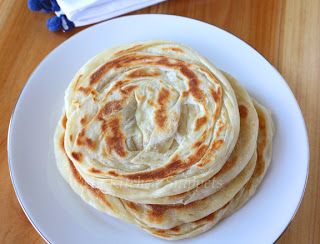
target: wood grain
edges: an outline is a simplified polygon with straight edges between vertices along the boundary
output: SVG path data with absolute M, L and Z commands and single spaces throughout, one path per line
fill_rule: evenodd
M 300 105 L 308 127 L 311 154 L 309 179 L 303 202 L 296 216 L 277 243 L 320 243 L 320 160 L 319 156 L 320 140 L 320 43 L 320 0 L 314 0 L 172 0 L 134 13 L 163 13 L 181 15 L 205 21 L 220 27 L 234 34 L 247 42 L 268 59 L 280 72 L 284 76 L 297 99 Z M 51 50 L 81 29 L 68 33 L 50 33 L 44 25 L 48 15 L 41 13 L 33 13 L 28 10 L 26 5 L 27 1 L 1 0 L 0 5 L 0 110 L 1 118 L 0 131 L 0 153 L 2 161 L 0 165 L 0 236 L 0 243 L 43 243 L 42 239 L 33 228 L 25 216 L 15 196 L 11 183 L 8 168 L 6 146 L 8 126 L 11 112 L 22 88 L 31 73 L 39 63 Z

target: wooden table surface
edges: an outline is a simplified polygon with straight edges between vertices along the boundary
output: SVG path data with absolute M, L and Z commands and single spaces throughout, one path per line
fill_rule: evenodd
M 165 13 L 186 16 L 208 22 L 236 35 L 251 45 L 276 67 L 285 78 L 300 104 L 308 129 L 311 154 L 309 178 L 304 198 L 300 208 L 294 219 L 277 243 L 320 243 L 320 161 L 319 157 L 320 139 L 320 0 L 171 0 L 134 13 Z M 16 198 L 10 179 L 7 161 L 7 133 L 10 116 L 20 92 L 32 71 L 47 54 L 58 45 L 82 29 L 66 33 L 52 33 L 47 30 L 45 24 L 48 15 L 43 13 L 33 13 L 28 10 L 26 0 L 0 0 L 0 112 L 1 116 L 0 131 L 0 153 L 1 157 L 0 172 L 0 243 L 44 243 L 42 239 L 33 228 L 25 216 Z

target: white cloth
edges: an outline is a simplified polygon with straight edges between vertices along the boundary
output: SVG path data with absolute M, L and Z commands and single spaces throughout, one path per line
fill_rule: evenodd
M 73 22 L 77 26 L 82 26 L 94 23 L 108 19 L 139 9 L 161 2 L 166 0 L 56 0 L 62 10 L 56 13 L 58 15 L 65 14 L 69 20 Z

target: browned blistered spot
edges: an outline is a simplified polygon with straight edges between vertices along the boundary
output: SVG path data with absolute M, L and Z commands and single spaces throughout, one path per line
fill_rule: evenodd
M 208 78 L 212 79 L 210 80 L 217 84 L 220 85 L 220 82 L 214 74 L 209 70 L 203 67 L 200 67 L 200 70 L 208 76 L 210 77 Z
M 108 102 L 104 105 L 104 106 L 99 112 L 97 118 L 98 116 L 98 119 L 103 121 L 104 119 L 104 115 L 108 115 L 114 112 L 120 111 L 122 108 L 122 101 L 120 100 L 116 100 Z
M 181 48 L 175 47 L 165 47 L 161 49 L 165 51 L 168 50 L 170 51 L 171 49 L 171 51 L 184 53 L 184 52 Z
M 161 215 L 165 213 L 165 211 L 169 209 L 170 208 L 169 206 L 171 205 L 165 204 L 160 204 L 162 205 L 156 204 L 147 204 L 147 205 L 152 212 L 154 212 L 155 215 Z
M 170 93 L 167 89 L 163 88 L 160 89 L 162 90 L 160 90 L 157 102 L 160 108 L 155 111 L 155 121 L 160 128 L 163 128 L 165 124 L 167 119 L 167 115 L 166 106 L 168 102 L 170 94 Z
M 82 157 L 83 157 L 82 153 L 78 152 L 72 152 L 71 154 L 74 159 L 80 162 L 82 161 Z
M 159 105 L 162 105 L 160 106 L 166 105 L 167 102 L 170 95 L 169 91 L 167 89 L 163 88 L 162 87 L 159 93 L 158 99 L 157 101 Z
M 219 104 L 218 102 L 213 115 L 213 120 L 215 121 L 220 113 L 221 111 L 221 106 L 222 108 L 221 103 L 220 101 Z
M 123 175 L 123 177 L 132 180 L 136 180 L 147 181 L 165 178 L 169 176 L 173 175 L 177 172 L 181 172 L 187 168 L 187 166 L 184 162 L 180 160 L 175 160 L 177 161 L 173 161 L 170 163 L 161 168 L 158 168 L 152 171 L 134 173 L 132 174 Z
M 91 139 L 87 137 L 85 139 L 86 144 L 90 149 L 95 150 L 96 148 L 96 142 Z
M 170 229 L 169 230 L 173 232 L 179 232 L 180 228 L 181 227 L 178 226 L 174 227 Z
M 204 155 L 208 148 L 208 145 L 204 144 L 198 148 L 194 154 L 189 156 L 188 159 L 188 165 L 190 166 L 194 164 L 200 160 Z
M 195 131 L 198 131 L 207 121 L 207 116 L 203 116 L 203 117 L 197 119 L 196 124 Z
M 203 91 L 199 88 L 199 84 L 200 82 L 197 77 L 195 73 L 186 66 L 185 65 L 181 65 L 180 70 L 183 75 L 189 79 L 189 90 L 193 97 L 199 100 L 203 99 L 204 97 Z
M 211 162 L 213 156 L 211 154 L 222 146 L 224 142 L 222 139 L 218 139 L 220 140 L 215 140 L 212 144 L 210 150 L 210 152 L 202 162 L 197 165 L 198 167 L 202 167 L 204 166 L 210 162 Z M 212 156 L 210 157 L 209 157 L 210 155 Z
M 84 145 L 85 131 L 85 129 L 82 129 L 78 135 L 76 142 L 77 145 L 79 146 Z
M 108 70 L 107 68 L 111 67 L 110 66 L 105 64 L 90 76 L 90 85 L 93 85 L 99 81 L 102 77 Z M 107 64 L 109 64 L 108 62 Z
M 106 195 L 99 190 L 99 189 L 91 187 L 82 177 L 78 172 L 73 164 L 69 158 L 68 157 L 69 164 L 71 168 L 72 172 L 73 175 L 77 182 L 81 185 L 85 187 L 89 190 L 98 198 L 108 207 L 112 210 L 113 210 L 113 208 L 109 201 L 106 199 Z
M 189 92 L 187 91 L 183 91 L 182 96 L 185 97 L 189 96 Z
M 74 135 L 70 134 L 69 138 L 72 143 L 73 141 L 73 136 Z
M 239 113 L 241 118 L 246 118 L 248 114 L 248 109 L 243 105 L 239 105 Z
M 202 145 L 203 142 L 201 141 L 199 141 L 193 144 L 194 149 L 195 148 L 197 148 Z
M 193 96 L 194 97 L 198 100 L 201 100 L 204 96 L 202 90 L 198 87 L 198 83 L 197 80 L 193 79 L 192 78 L 189 82 L 190 91 Z
M 91 186 L 88 185 L 88 184 L 81 176 L 78 172 L 71 160 L 68 157 L 68 161 L 72 171 L 73 175 L 80 184 L 81 185 L 85 186 L 89 188 L 89 186 L 91 189 Z
M 258 112 L 259 124 L 259 129 L 262 130 L 261 133 L 263 136 L 266 136 L 266 130 L 265 132 L 266 124 L 265 120 Z M 260 131 L 259 132 L 260 134 Z
M 219 120 L 220 124 L 219 122 L 219 127 L 216 134 L 217 138 L 221 133 L 222 131 L 225 126 L 225 124 L 224 124 L 220 121 Z
M 101 126 L 101 130 L 103 134 L 104 133 L 108 127 L 108 123 L 107 125 L 106 121 L 103 121 Z
M 211 94 L 213 98 L 216 103 L 216 106 L 213 117 L 213 120 L 217 120 L 216 119 L 221 111 L 222 103 L 221 101 L 222 93 L 221 87 L 219 86 L 217 91 L 216 93 L 213 89 L 209 89 L 211 90 Z
M 119 174 L 114 171 L 110 171 L 112 170 L 108 171 L 108 174 L 115 177 L 119 176 Z
M 157 123 L 160 128 L 163 128 L 167 119 L 167 117 L 165 113 L 165 110 L 157 110 L 155 116 L 156 123 Z
M 177 67 L 176 64 L 174 64 L 170 63 L 168 58 L 164 56 L 158 56 L 158 60 L 154 63 L 156 64 L 167 67 Z M 178 61 L 179 62 L 178 60 L 175 61 Z M 181 63 L 181 60 L 180 62 Z
M 65 150 L 64 147 L 64 135 L 60 137 L 60 147 L 64 150 Z
M 127 77 L 130 78 L 135 79 L 133 78 L 150 77 L 156 77 L 161 75 L 161 73 L 157 70 L 140 69 L 132 71 L 130 74 L 129 73 Z
M 117 90 L 123 86 L 131 80 L 125 79 L 121 80 L 119 80 L 115 82 L 115 83 L 110 89 L 107 93 L 106 96 L 110 96 L 115 90 Z M 121 93 L 121 90 L 120 91 Z
M 90 167 L 89 172 L 93 173 L 97 173 L 98 174 L 102 172 L 101 170 L 95 168 L 91 168 Z
M 157 229 L 153 228 L 152 230 L 151 228 L 152 233 L 156 235 L 164 237 L 169 236 L 164 232 L 168 232 L 168 230 L 166 229 Z
M 221 97 L 222 93 L 221 91 L 221 87 L 220 86 L 216 89 L 218 90 L 216 91 L 212 88 L 210 88 L 211 94 L 213 98 L 216 103 L 220 102 Z
M 106 199 L 106 195 L 101 191 L 97 188 L 90 187 L 90 189 L 100 200 L 112 210 L 113 210 L 113 208 L 110 202 Z
M 213 143 L 211 148 L 212 150 L 216 150 L 222 146 L 224 142 L 222 139 L 218 139 L 220 140 L 213 141 L 215 142 Z
M 108 122 L 108 127 L 110 131 L 105 138 L 106 146 L 107 144 L 107 149 L 109 152 L 114 151 L 121 157 L 126 157 L 127 153 L 124 146 L 125 144 L 125 137 L 121 129 L 121 122 L 119 118 L 117 117 L 112 117 Z
M 81 125 L 85 125 L 87 121 L 87 119 L 85 115 L 83 118 L 82 117 L 80 121 Z
M 65 113 L 62 120 L 62 126 L 65 130 L 66 128 L 67 118 Z
M 114 55 L 117 56 L 132 52 L 137 50 L 141 48 L 142 47 L 144 46 L 140 44 L 139 44 L 137 45 L 136 45 L 132 47 L 127 49 L 121 50 L 115 53 Z
M 95 150 L 97 145 L 96 146 L 96 142 L 95 142 L 91 139 L 85 136 L 85 130 L 84 127 L 78 135 L 76 142 L 77 145 L 80 146 L 85 145 L 89 147 L 90 149 Z
M 95 96 L 98 95 L 97 91 L 93 89 L 90 91 L 91 95 L 93 95 L 93 99 L 95 99 L 94 95 Z
M 95 96 L 97 95 L 97 91 L 93 89 L 90 87 L 82 87 L 82 86 L 78 88 L 78 90 L 86 95 L 92 94 L 91 95 Z
M 207 138 L 208 131 L 206 130 L 204 131 L 203 132 L 201 136 L 198 141 L 193 144 L 193 148 L 197 148 L 204 143 L 206 136 Z
M 138 211 L 139 209 L 136 203 L 129 201 L 123 201 L 126 205 L 127 206 L 131 209 L 135 211 Z
M 161 223 L 163 221 L 165 212 L 168 210 L 170 205 L 162 205 L 151 204 L 147 205 L 149 207 L 148 212 L 148 214 L 149 220 L 155 223 Z
M 120 80 L 116 81 L 114 85 L 112 86 L 111 91 L 113 91 L 123 86 L 123 85 L 129 81 L 130 80 L 124 79 L 126 80 Z
M 86 95 L 88 95 L 92 92 L 92 88 L 90 87 L 79 87 L 78 90 L 82 92 Z
M 120 91 L 126 95 L 130 94 L 130 93 L 138 87 L 137 85 L 130 85 L 132 86 L 128 86 L 126 87 L 121 89 Z

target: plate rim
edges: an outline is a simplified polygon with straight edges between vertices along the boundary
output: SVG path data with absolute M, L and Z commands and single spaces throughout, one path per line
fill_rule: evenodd
M 295 217 L 300 207 L 303 200 L 308 182 L 310 165 L 310 149 L 308 132 L 306 123 L 300 106 L 293 92 L 285 79 L 277 69 L 258 51 L 248 43 L 230 32 L 212 24 L 201 20 L 179 15 L 169 14 L 156 14 L 152 13 L 150 14 L 133 14 L 116 17 L 96 24 L 88 27 L 82 30 L 65 40 L 49 52 L 38 64 L 27 79 L 20 92 L 17 98 L 10 117 L 7 136 L 7 158 L 10 177 L 15 194 L 22 209 L 27 218 L 33 227 L 42 238 L 48 243 L 50 243 L 49 238 L 44 235 L 29 214 L 22 202 L 13 174 L 12 164 L 10 156 L 12 152 L 11 141 L 13 122 L 18 105 L 27 87 L 32 79 L 47 59 L 52 57 L 57 50 L 64 44 L 75 38 L 82 33 L 90 30 L 99 28 L 102 25 L 121 19 L 147 17 L 167 17 L 197 22 L 200 24 L 204 24 L 223 32 L 223 34 L 229 35 L 242 43 L 267 62 L 275 73 L 282 81 L 289 92 L 294 99 L 294 105 L 298 108 L 299 116 L 302 122 L 303 127 L 303 131 L 305 135 L 305 144 L 307 152 L 306 155 L 307 166 L 303 189 L 299 201 L 291 218 L 281 231 L 274 241 L 273 243 L 277 242 L 288 228 Z

